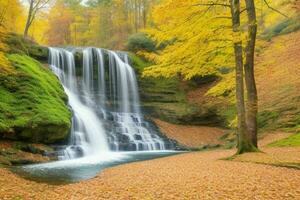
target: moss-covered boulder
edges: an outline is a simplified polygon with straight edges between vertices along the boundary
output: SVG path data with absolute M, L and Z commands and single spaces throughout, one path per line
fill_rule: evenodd
M 4 40 L 8 47 L 8 53 L 13 54 L 27 55 L 40 61 L 42 61 L 44 62 L 48 60 L 48 57 L 49 51 L 47 47 L 41 46 L 36 43 L 33 41 L 26 39 L 21 35 L 20 35 L 13 33 L 9 33 L 11 34 L 7 34 Z
M 20 140 L 24 141 L 50 144 L 65 140 L 68 136 L 71 123 L 71 113 L 66 105 L 67 97 L 58 79 L 47 67 L 42 65 L 34 59 L 24 55 L 13 54 L 7 56 L 12 66 L 12 71 L 9 73 L 0 73 L 0 137 L 13 140 Z

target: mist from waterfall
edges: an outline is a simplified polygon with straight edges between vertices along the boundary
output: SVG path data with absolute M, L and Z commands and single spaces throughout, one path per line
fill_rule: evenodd
M 49 63 L 53 71 L 59 78 L 69 99 L 69 105 L 73 114 L 72 125 L 69 142 L 62 152 L 61 159 L 70 159 L 93 155 L 99 155 L 104 152 L 111 151 L 142 151 L 165 150 L 166 148 L 164 140 L 157 133 L 143 118 L 141 113 L 137 82 L 135 73 L 128 60 L 127 54 L 96 48 L 73 49 L 69 50 L 60 48 L 51 48 L 49 50 Z M 75 54 L 81 56 L 80 61 L 75 59 Z

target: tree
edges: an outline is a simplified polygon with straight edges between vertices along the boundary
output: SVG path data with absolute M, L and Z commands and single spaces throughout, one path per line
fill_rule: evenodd
M 45 9 L 50 1 L 51 0 L 28 0 L 29 5 L 28 14 L 24 31 L 24 37 L 26 37 L 28 36 L 28 32 L 30 27 L 35 19 L 37 15 L 41 10 Z
M 71 31 L 70 27 L 74 20 L 71 10 L 68 6 L 69 5 L 64 2 L 64 0 L 57 0 L 55 4 L 51 9 L 48 16 L 49 26 L 48 30 L 46 34 L 48 43 L 50 45 L 55 45 L 53 46 L 60 45 L 71 44 L 72 40 L 71 35 Z
M 257 146 L 257 123 L 258 103 L 257 92 L 255 80 L 254 69 L 254 59 L 255 47 L 257 31 L 257 27 L 256 12 L 254 0 L 245 0 L 248 20 L 247 24 L 248 26 L 248 39 L 245 50 L 245 63 L 244 67 L 245 73 L 245 81 L 247 89 L 247 117 L 246 115 L 247 122 L 247 126 L 252 145 Z
M 5 0 L 0 0 L 0 26 L 4 27 L 8 32 L 18 32 L 22 31 L 23 27 L 21 25 L 20 21 L 24 20 L 23 19 L 23 8 L 21 4 L 18 0 L 9 0 L 11 1 Z
M 233 32 L 238 33 L 234 41 L 235 60 L 236 66 L 236 100 L 237 104 L 238 126 L 238 148 L 237 155 L 246 152 L 250 152 L 257 151 L 257 127 L 256 123 L 257 119 L 257 94 L 254 73 L 254 56 L 255 44 L 257 29 L 255 8 L 253 0 L 246 0 L 246 8 L 248 16 L 248 32 L 249 38 L 247 42 L 245 53 L 246 57 L 245 65 L 243 65 L 243 53 L 242 40 L 240 36 L 240 29 L 241 31 L 240 22 L 240 15 L 241 11 L 240 6 L 240 0 L 231 0 L 230 3 L 232 19 Z M 244 86 L 244 70 L 245 72 L 245 79 L 247 91 L 247 109 L 245 113 L 245 109 Z
M 245 106 L 244 89 L 244 75 L 243 56 L 242 37 L 241 39 L 240 14 L 241 11 L 240 6 L 240 0 L 231 0 L 230 3 L 231 12 L 232 20 L 233 33 L 235 33 L 234 44 L 235 63 L 236 67 L 235 72 L 236 70 L 236 96 L 237 118 L 238 124 L 237 128 L 238 136 L 238 154 L 246 152 L 250 152 L 255 151 L 254 145 L 252 142 L 246 122 Z
M 267 0 L 247 0 L 243 1 L 237 0 L 192 0 L 182 1 L 166 0 L 154 9 L 152 17 L 155 27 L 145 30 L 160 47 L 163 43 L 164 48 L 153 53 L 141 51 L 139 54 L 154 62 L 154 65 L 145 69 L 143 74 L 146 76 L 176 76 L 179 72 L 186 80 L 196 76 L 217 75 L 223 77 L 222 81 L 207 93 L 214 95 L 222 95 L 235 90 L 235 101 L 237 109 L 238 147 L 238 153 L 257 151 L 257 114 L 258 110 L 257 101 L 257 95 L 254 72 L 254 58 L 256 42 L 256 37 L 258 29 L 255 4 L 259 4 L 260 8 L 267 7 L 269 11 L 265 10 L 260 14 L 262 15 L 260 25 L 267 28 L 267 21 L 278 21 L 278 14 L 282 16 L 287 16 L 278 10 L 279 6 L 287 7 L 287 2 L 283 0 L 276 1 L 275 8 L 271 7 Z M 235 66 L 234 73 L 230 73 L 225 75 L 219 73 L 221 67 Z M 274 12 L 278 13 L 276 17 L 269 12 Z
M 238 153 L 257 151 L 257 128 L 256 124 L 257 104 L 257 96 L 254 77 L 254 52 L 257 26 L 256 25 L 254 4 L 248 1 L 246 5 L 246 9 L 248 16 L 248 21 L 241 24 L 243 9 L 240 0 L 208 1 L 204 1 L 200 2 L 192 0 L 186 3 L 175 3 L 169 0 L 165 7 L 158 9 L 160 14 L 154 13 L 160 18 L 168 20 L 164 24 L 158 27 L 159 31 L 153 30 L 148 31 L 149 34 L 155 35 L 154 38 L 160 41 L 167 39 L 165 32 L 170 31 L 169 39 L 172 34 L 176 42 L 166 47 L 162 52 L 168 55 L 159 54 L 158 56 L 154 56 L 154 60 L 159 64 L 146 69 L 145 74 L 150 74 L 174 73 L 180 71 L 187 79 L 197 75 L 203 76 L 211 74 L 216 74 L 219 66 L 224 66 L 224 60 L 228 65 L 235 64 L 235 80 L 237 117 Z M 182 24 L 180 28 L 176 28 L 179 24 L 174 24 L 173 18 L 168 15 L 164 18 L 164 10 L 167 8 L 172 10 L 175 16 L 180 18 L 182 14 L 183 21 L 179 22 Z M 248 37 L 251 38 L 247 43 L 245 52 L 244 51 L 243 44 L 247 36 L 242 29 L 243 24 L 247 24 L 249 30 Z M 244 78 L 246 82 L 247 103 L 245 100 Z M 170 65 L 169 63 L 176 63 L 173 58 L 180 58 L 179 63 Z M 246 59 L 244 64 L 244 52 L 246 55 Z M 193 9 L 187 10 L 188 5 Z M 173 70 L 166 66 L 171 65 Z M 222 35 L 217 35 L 220 30 Z M 227 23 L 230 18 L 231 24 Z M 195 65 L 197 68 L 189 67 Z M 233 51 L 227 48 L 232 48 L 233 45 Z M 183 48 L 183 52 L 179 50 Z M 231 27 L 231 32 L 228 28 Z M 168 73 L 164 69 L 169 71 Z
M 133 34 L 138 32 L 139 30 L 147 27 L 150 20 L 149 14 L 152 6 L 156 1 L 154 0 L 89 0 L 85 2 L 88 7 L 87 12 L 92 12 L 97 13 L 91 19 L 91 21 L 95 26 L 92 27 L 92 32 L 94 44 L 96 43 L 99 46 L 109 48 L 120 49 L 124 49 L 127 40 L 129 36 Z

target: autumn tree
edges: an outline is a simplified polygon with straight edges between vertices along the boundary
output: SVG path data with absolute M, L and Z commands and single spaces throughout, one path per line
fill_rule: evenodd
M 266 4 L 267 1 L 242 0 L 217 0 L 213 1 L 209 0 L 194 0 L 180 1 L 166 0 L 154 9 L 153 16 L 155 27 L 146 30 L 146 32 L 158 45 L 167 44 L 165 48 L 159 49 L 155 52 L 140 52 L 138 53 L 155 63 L 154 65 L 145 69 L 144 76 L 174 76 L 180 73 L 186 80 L 196 76 L 217 75 L 223 77 L 223 81 L 208 92 L 210 94 L 219 93 L 220 95 L 224 91 L 235 89 L 236 104 L 237 110 L 238 146 L 238 153 L 257 151 L 257 94 L 254 73 L 254 56 L 257 31 L 257 24 L 255 3 L 260 5 L 260 8 L 266 7 L 272 11 L 270 4 Z M 220 73 L 220 67 L 226 67 L 235 66 L 234 73 L 224 74 Z M 271 16 L 273 21 L 276 18 L 268 12 L 265 12 L 261 18 L 265 20 Z M 282 1 L 275 5 L 283 5 Z
M 71 32 L 70 27 L 74 19 L 71 11 L 63 0 L 57 0 L 55 4 L 51 9 L 48 16 L 49 25 L 48 29 L 46 33 L 47 41 L 49 45 L 54 46 L 60 45 L 71 44 Z
M 23 27 L 22 28 L 22 23 L 19 22 L 23 20 L 23 7 L 19 1 L 20 0 L 10 0 L 12 1 L 4 0 L 0 0 L 0 26 L 2 26 L 6 31 L 11 32 L 20 32 L 20 31 Z
M 34 21 L 38 13 L 42 10 L 46 8 L 48 4 L 51 0 L 28 0 L 29 5 L 28 14 L 24 31 L 24 37 L 26 37 L 28 36 L 28 32 L 30 27 Z

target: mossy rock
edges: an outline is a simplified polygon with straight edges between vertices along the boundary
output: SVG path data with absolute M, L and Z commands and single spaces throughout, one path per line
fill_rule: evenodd
M 26 152 L 28 152 L 34 154 L 38 154 L 45 155 L 52 154 L 56 151 L 51 147 L 43 144 L 37 144 L 27 143 L 19 141 L 16 142 L 15 141 L 12 147 L 12 148 Z
M 68 137 L 71 124 L 71 113 L 66 105 L 67 97 L 58 79 L 49 69 L 30 57 L 23 55 L 12 54 L 8 56 L 9 60 L 13 66 L 15 72 L 11 74 L 0 74 L 0 137 L 1 137 L 13 140 L 21 140 L 36 143 L 47 143 L 47 144 L 59 142 L 64 140 Z
M 144 69 L 152 64 L 150 63 L 132 53 L 128 53 L 131 64 L 137 73 L 137 80 L 138 78 L 140 96 L 142 104 L 142 109 L 147 115 L 172 123 L 178 124 L 222 126 L 224 122 L 223 118 L 218 113 L 217 109 L 213 108 L 212 106 L 204 105 L 200 108 L 197 106 L 192 104 L 188 101 L 186 96 L 187 92 L 184 88 L 180 87 L 181 82 L 179 77 L 163 78 L 165 77 L 143 77 L 142 73 Z M 195 78 L 186 85 L 191 88 L 216 80 L 216 76 L 210 76 L 209 77 Z
M 19 150 L 9 148 L 7 149 L 0 149 L 0 164 L 4 165 L 5 166 L 17 165 L 32 164 L 36 163 L 49 162 L 51 158 L 37 154 L 34 154 L 26 152 Z
M 26 39 L 21 35 L 15 34 L 16 33 L 11 33 L 7 35 L 5 41 L 9 48 L 8 53 L 11 54 L 16 54 L 27 55 L 36 59 L 40 61 L 47 61 L 48 59 L 48 57 L 49 51 L 47 47 L 41 46 L 36 43 L 33 41 Z

